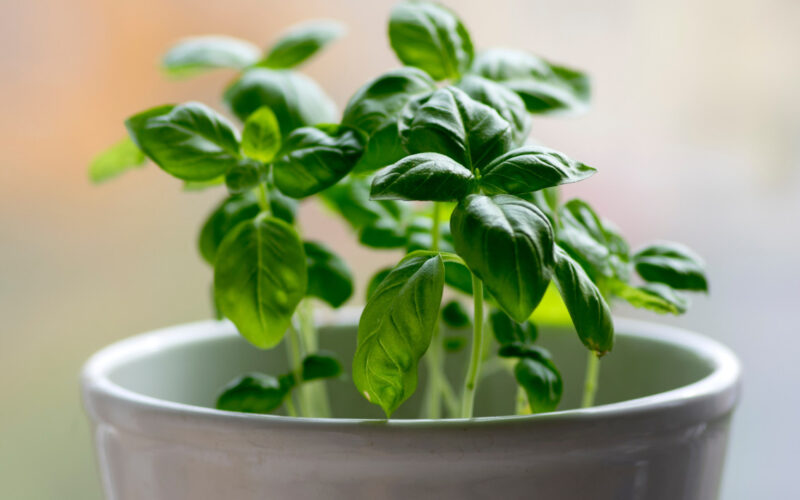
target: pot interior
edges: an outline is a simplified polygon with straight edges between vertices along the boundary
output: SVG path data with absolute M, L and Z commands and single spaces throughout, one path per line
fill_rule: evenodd
M 154 350 L 140 356 L 132 356 L 109 372 L 110 379 L 124 388 L 150 397 L 197 406 L 213 407 L 218 391 L 229 381 L 241 373 L 255 371 L 277 375 L 287 371 L 285 346 L 281 345 L 269 351 L 257 350 L 237 335 L 208 336 L 189 343 L 177 344 Z M 715 369 L 712 361 L 685 347 L 656 338 L 632 335 L 618 329 L 615 349 L 602 359 L 597 404 L 614 403 L 660 393 L 693 383 L 709 375 Z M 564 380 L 564 394 L 559 410 L 579 407 L 587 352 L 570 328 L 541 328 L 539 343 L 550 350 Z M 516 390 L 516 385 L 511 372 L 513 363 L 484 363 L 484 375 L 477 390 L 475 416 L 513 415 Z M 343 380 L 327 382 L 334 416 L 352 418 L 384 418 L 381 409 L 367 402 L 356 390 L 347 375 Z M 354 326 L 327 326 L 320 329 L 321 348 L 338 353 L 347 374 L 354 351 L 356 330 Z M 469 346 L 468 342 L 461 352 L 447 355 L 447 372 L 455 391 L 461 391 Z M 417 418 L 427 378 L 424 363 L 420 363 L 418 391 L 395 413 L 392 418 Z M 462 336 L 468 340 L 470 331 L 443 331 L 445 337 Z M 497 345 L 490 345 L 491 352 L 496 352 Z

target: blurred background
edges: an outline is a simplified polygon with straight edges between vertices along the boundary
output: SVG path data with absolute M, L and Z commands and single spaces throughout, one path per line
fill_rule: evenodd
M 157 69 L 160 53 L 181 36 L 210 33 L 237 35 L 265 46 L 287 25 L 310 18 L 335 18 L 349 25 L 350 34 L 303 69 L 321 82 L 341 107 L 363 81 L 397 65 L 384 34 L 391 0 L 198 1 L 194 0 L 40 0 L 24 2 L 0 0 L 0 64 L 0 317 L 5 325 L 0 332 L 0 497 L 12 499 L 96 499 L 101 497 L 86 420 L 79 405 L 79 367 L 93 351 L 118 339 L 158 327 L 209 317 L 210 272 L 196 253 L 196 236 L 201 222 L 222 193 L 185 193 L 179 182 L 150 165 L 99 188 L 89 184 L 85 170 L 91 156 L 124 136 L 122 120 L 132 113 L 161 103 L 200 100 L 220 108 L 218 95 L 233 73 L 222 71 L 187 81 L 168 81 Z M 797 315 L 800 304 L 800 81 L 800 3 L 796 0 L 675 0 L 668 2 L 569 0 L 452 0 L 479 47 L 515 46 L 588 71 L 593 76 L 594 104 L 591 114 L 577 119 L 537 118 L 532 133 L 538 140 L 600 169 L 600 174 L 568 192 L 588 198 L 601 213 L 621 226 L 634 245 L 657 238 L 684 241 L 707 259 L 712 289 L 709 298 L 697 298 L 689 314 L 679 318 L 654 318 L 702 332 L 731 346 L 742 357 L 745 373 L 744 398 L 735 419 L 722 499 L 800 498 L 796 469 L 800 408 Z M 356 248 L 350 231 L 316 206 L 303 206 L 303 226 L 347 256 L 362 284 L 377 266 L 397 257 Z M 651 317 L 622 308 L 623 314 Z M 363 286 L 353 302 L 363 302 Z

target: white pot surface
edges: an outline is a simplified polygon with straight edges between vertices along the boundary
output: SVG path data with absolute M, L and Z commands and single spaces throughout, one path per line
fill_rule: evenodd
M 348 380 L 330 383 L 334 414 L 351 418 L 309 419 L 221 412 L 212 408 L 216 393 L 226 382 L 243 372 L 256 370 L 277 374 L 286 370 L 283 347 L 261 352 L 244 342 L 228 322 L 202 322 L 164 329 L 125 340 L 98 352 L 85 366 L 82 381 L 85 405 L 90 416 L 106 498 L 117 500 L 407 499 L 530 498 L 552 500 L 707 500 L 717 498 L 732 411 L 738 398 L 740 364 L 727 348 L 711 340 L 676 328 L 617 318 L 617 345 L 603 361 L 597 407 L 577 410 L 585 353 L 574 333 L 556 329 L 541 331 L 542 344 L 550 348 L 566 382 L 562 411 L 535 416 L 505 416 L 513 409 L 515 385 L 510 375 L 501 370 L 480 382 L 475 419 L 422 420 L 402 419 L 415 415 L 424 385 L 424 372 L 416 393 L 390 422 L 380 419 L 380 410 L 364 401 Z M 321 329 L 321 345 L 350 357 L 355 344 L 355 313 L 350 309 Z M 464 375 L 457 365 L 448 367 L 455 385 Z

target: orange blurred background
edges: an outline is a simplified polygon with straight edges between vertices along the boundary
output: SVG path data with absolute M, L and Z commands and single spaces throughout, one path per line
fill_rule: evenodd
M 185 193 L 178 182 L 151 165 L 98 188 L 89 184 L 85 170 L 92 156 L 123 136 L 122 119 L 135 112 L 161 103 L 201 100 L 220 109 L 219 94 L 233 73 L 221 71 L 187 81 L 169 81 L 157 70 L 159 55 L 181 36 L 210 33 L 232 34 L 265 46 L 288 25 L 311 18 L 335 18 L 349 26 L 349 34 L 302 69 L 322 83 L 340 106 L 367 79 L 397 65 L 384 34 L 391 0 L 200 1 L 196 0 L 39 0 L 22 2 L 3 0 L 0 21 L 2 76 L 0 80 L 0 191 L 0 365 L 0 496 L 11 499 L 101 498 L 88 431 L 79 403 L 78 376 L 81 363 L 101 346 L 148 329 L 209 317 L 210 273 L 197 255 L 195 242 L 200 223 L 222 193 Z M 517 46 L 588 71 L 594 79 L 594 109 L 579 119 L 542 118 L 534 120 L 534 137 L 600 169 L 600 174 L 568 191 L 591 200 L 601 213 L 620 224 L 634 245 L 657 238 L 684 241 L 708 259 L 712 290 L 709 298 L 696 298 L 693 310 L 682 318 L 659 318 L 622 308 L 621 313 L 683 325 L 721 340 L 739 352 L 745 367 L 745 395 L 735 423 L 723 499 L 800 498 L 800 487 L 793 478 L 800 407 L 797 312 L 800 301 L 800 66 L 798 62 L 800 3 L 795 0 L 675 0 L 668 2 L 569 0 L 452 0 L 479 47 Z M 310 204 L 301 214 L 306 230 L 345 254 L 362 284 L 376 267 L 397 255 L 359 249 L 345 226 Z M 353 302 L 363 302 L 363 286 Z

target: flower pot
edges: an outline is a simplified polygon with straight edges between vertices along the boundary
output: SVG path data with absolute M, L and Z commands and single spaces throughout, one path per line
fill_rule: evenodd
M 436 420 L 380 419 L 380 410 L 364 401 L 348 380 L 329 383 L 334 414 L 347 418 L 308 419 L 224 412 L 213 409 L 215 394 L 227 381 L 246 370 L 280 373 L 286 369 L 283 348 L 260 352 L 238 337 L 228 322 L 202 322 L 164 329 L 125 340 L 100 351 L 85 365 L 82 381 L 85 405 L 92 422 L 101 475 L 107 498 L 116 500 L 243 499 L 354 499 L 481 498 L 707 500 L 717 497 L 729 430 L 729 420 L 738 396 L 739 364 L 730 351 L 716 342 L 674 327 L 619 319 L 616 348 L 603 361 L 597 407 L 577 410 L 586 354 L 574 334 L 564 329 L 542 329 L 541 342 L 552 351 L 565 379 L 564 399 L 559 412 L 530 416 L 513 416 L 515 385 L 503 368 L 484 378 L 479 385 L 475 419 Z M 335 348 L 346 361 L 353 354 L 357 310 L 343 311 L 320 328 L 322 347 Z M 415 416 L 426 377 L 422 370 L 418 392 L 398 411 L 398 418 Z M 454 383 L 464 375 L 459 366 L 451 366 Z

